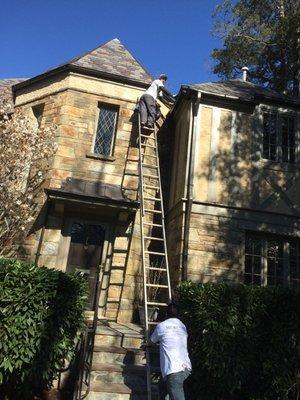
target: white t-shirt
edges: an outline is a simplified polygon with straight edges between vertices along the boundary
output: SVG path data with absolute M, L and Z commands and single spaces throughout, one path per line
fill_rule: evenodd
M 150 340 L 154 343 L 160 342 L 160 364 L 161 372 L 163 377 L 172 373 L 183 371 L 185 369 L 191 369 L 191 362 L 188 354 L 187 345 L 187 331 L 185 326 L 178 318 L 169 318 L 163 322 L 159 323 L 151 336 Z
M 154 80 L 146 91 L 145 94 L 151 95 L 151 96 L 156 100 L 158 96 L 160 91 L 160 87 L 165 87 L 160 79 L 155 79 L 157 80 Z

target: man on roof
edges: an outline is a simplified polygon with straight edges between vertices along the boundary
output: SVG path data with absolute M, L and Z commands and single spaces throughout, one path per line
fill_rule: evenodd
M 173 96 L 166 90 L 164 85 L 167 80 L 167 75 L 161 74 L 158 79 L 155 79 L 140 99 L 139 106 L 140 113 L 141 119 L 141 125 L 143 129 L 149 130 L 153 130 L 157 115 L 157 110 L 158 106 L 157 99 L 158 98 L 164 102 L 168 103 L 169 105 L 174 103 Z

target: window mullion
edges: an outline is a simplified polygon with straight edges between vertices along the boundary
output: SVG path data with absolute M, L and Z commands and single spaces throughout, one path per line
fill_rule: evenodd
M 282 162 L 282 121 L 281 117 L 279 113 L 277 113 L 276 124 L 276 128 L 277 136 L 276 134 L 277 150 L 277 160 L 278 162 Z
M 263 240 L 262 243 L 263 243 L 262 248 L 262 286 L 267 286 L 267 240 Z
M 295 119 L 295 162 L 296 164 L 300 164 L 300 115 L 298 115 Z
M 283 264 L 284 272 L 283 270 L 284 278 L 284 284 L 290 286 L 290 265 L 289 260 L 290 248 L 290 244 L 289 242 L 285 242 L 284 245 L 284 255 Z

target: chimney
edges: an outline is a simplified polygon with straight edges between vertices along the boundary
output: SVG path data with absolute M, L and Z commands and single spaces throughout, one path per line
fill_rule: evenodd
M 243 81 L 247 81 L 248 71 L 249 73 L 249 68 L 245 66 L 241 68 L 241 70 L 243 73 L 242 79 Z

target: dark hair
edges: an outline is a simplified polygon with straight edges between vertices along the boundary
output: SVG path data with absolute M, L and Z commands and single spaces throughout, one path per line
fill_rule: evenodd
M 161 74 L 159 77 L 159 79 L 164 79 L 166 82 L 168 78 L 166 74 Z
M 176 304 L 174 303 L 170 303 L 167 307 L 167 309 L 166 314 L 167 318 L 177 318 L 178 316 L 178 308 Z

